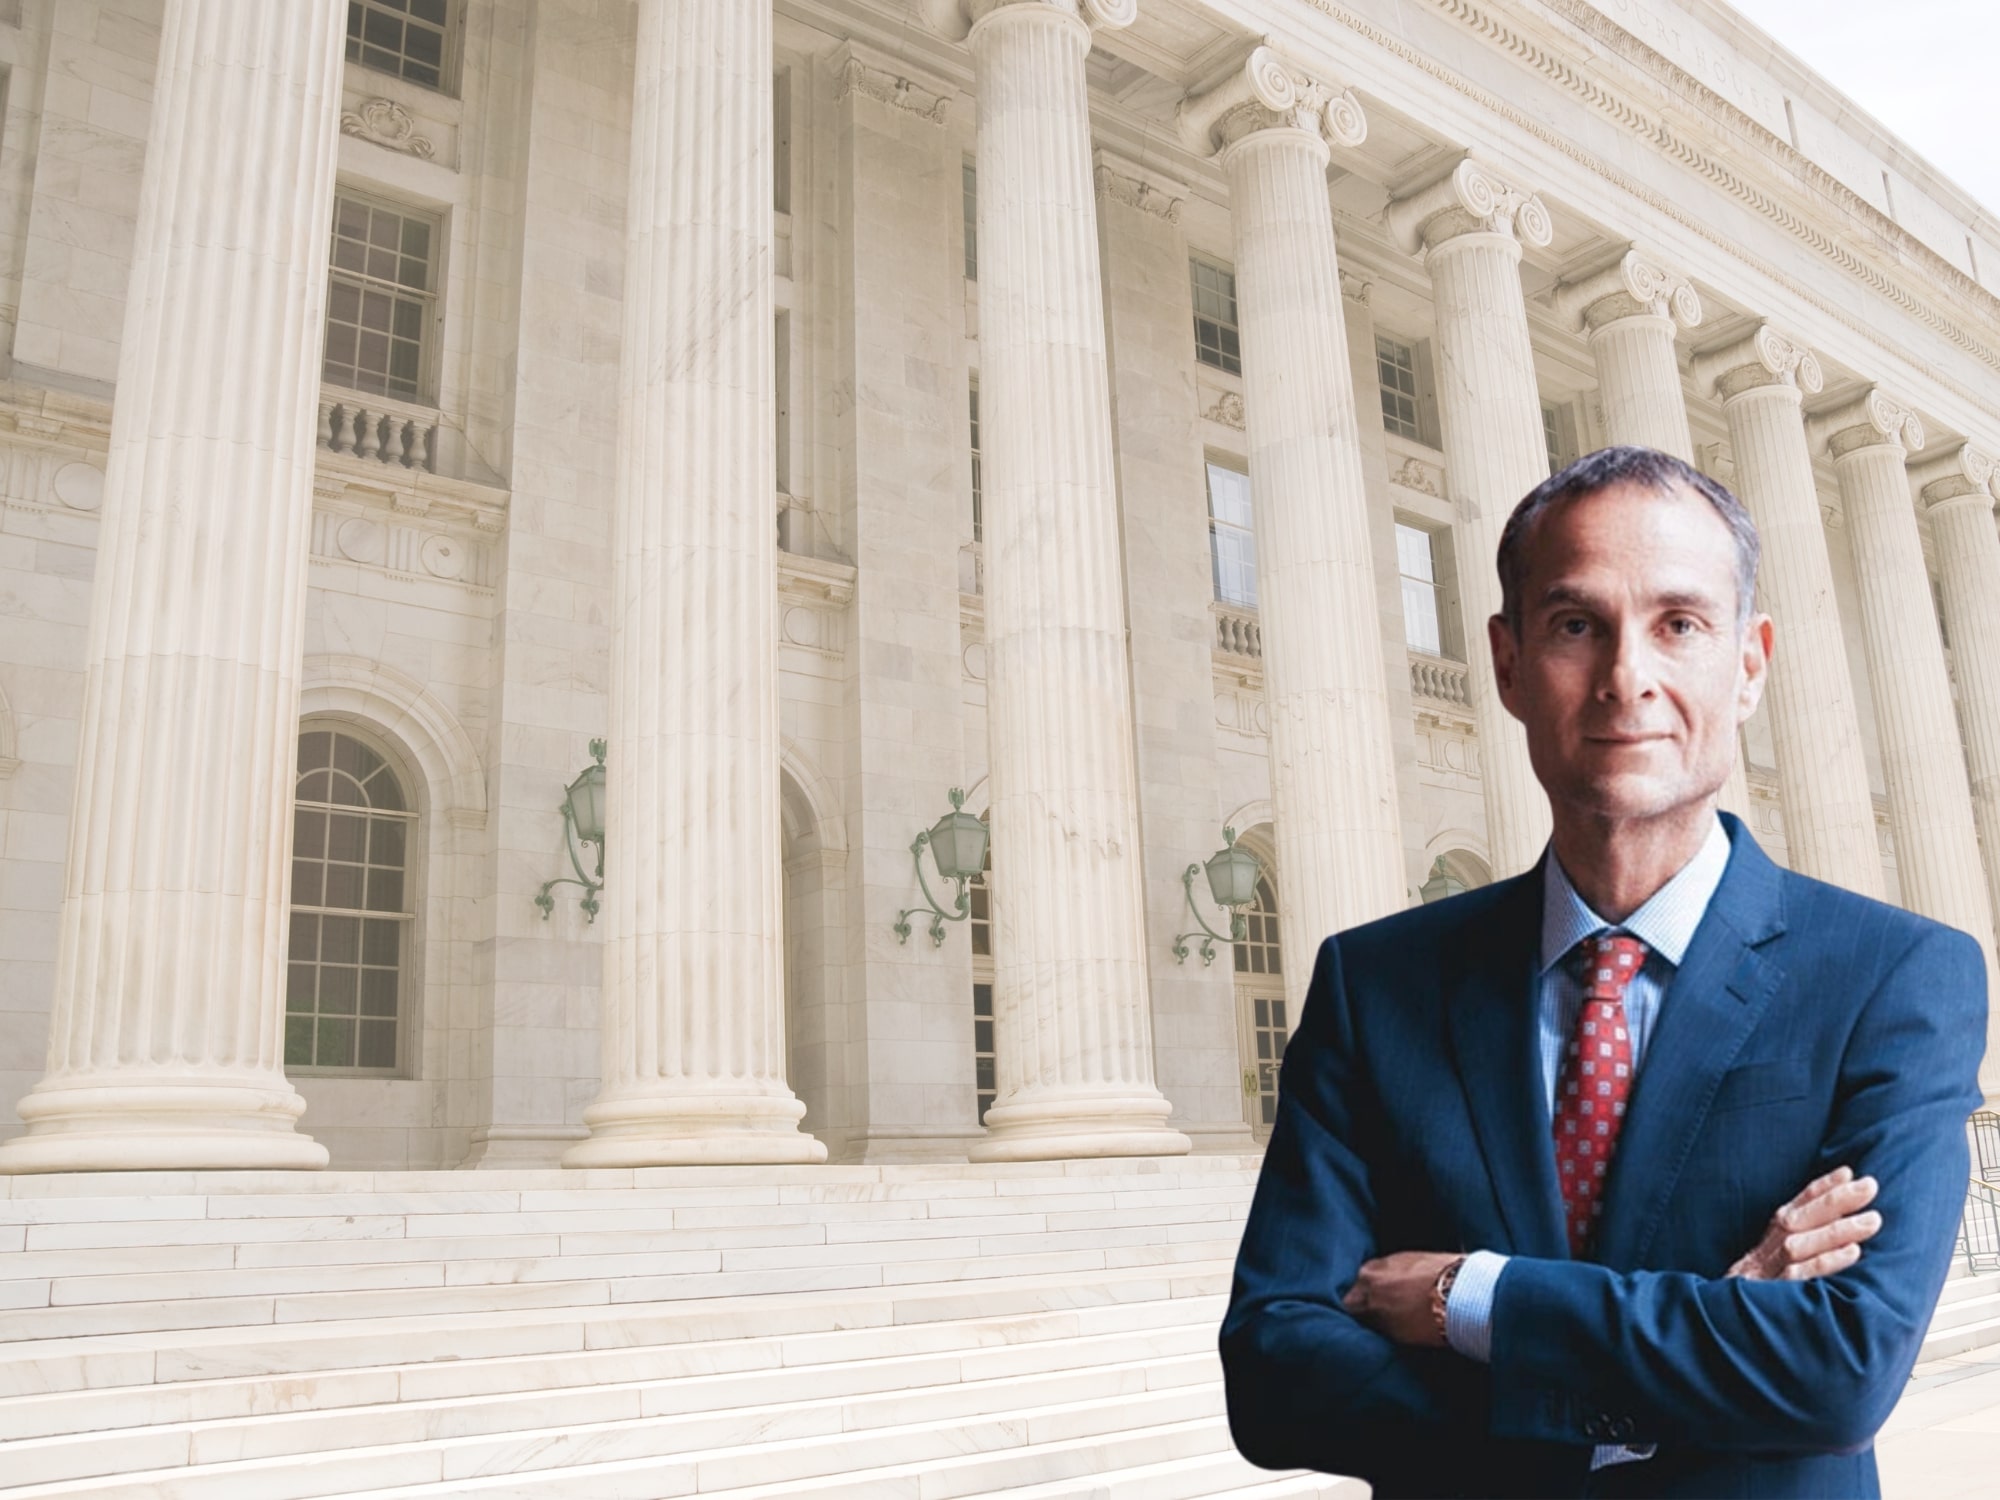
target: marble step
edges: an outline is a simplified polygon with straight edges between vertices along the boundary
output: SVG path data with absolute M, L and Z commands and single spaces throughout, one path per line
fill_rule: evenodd
M 516 1356 L 553 1356 L 714 1340 L 793 1336 L 843 1329 L 868 1329 L 891 1338 L 910 1326 L 974 1319 L 1113 1315 L 1122 1307 L 1227 1293 L 1232 1269 L 1229 1259 L 1167 1266 L 1025 1276 L 990 1276 L 942 1285 L 883 1288 L 556 1307 L 488 1307 L 444 1317 L 438 1309 L 401 1317 L 352 1319 L 343 1322 L 246 1325 L 57 1339 L 0 1346 L 0 1398 L 87 1389 L 262 1376 L 302 1376 L 332 1371 Z M 447 1346 L 435 1341 L 442 1328 L 451 1332 Z M 472 1289 L 493 1297 L 509 1288 Z
M 497 1413 L 515 1402 L 580 1392 L 615 1416 L 621 1409 L 690 1410 L 744 1403 L 733 1394 L 747 1389 L 766 1401 L 890 1389 L 1213 1352 L 1224 1299 L 1214 1297 L 1150 1303 L 1060 1317 L 1042 1315 L 880 1329 L 861 1329 L 770 1339 L 749 1338 L 566 1355 L 444 1361 L 297 1376 L 244 1378 L 81 1391 L 0 1401 L 0 1441 L 66 1437 L 89 1442 L 109 1430 L 352 1411 L 402 1402 L 410 1407 L 487 1403 Z
M 530 1470 L 552 1471 L 566 1487 L 545 1494 L 590 1494 L 589 1475 L 612 1464 L 643 1471 L 651 1486 L 621 1492 L 660 1495 L 742 1489 L 891 1465 L 930 1465 L 925 1493 L 959 1495 L 1216 1450 L 1228 1444 L 1220 1381 L 1037 1403 L 1032 1387 L 987 1393 L 1002 1408 L 927 1416 L 912 1408 L 915 1419 L 842 1430 L 847 1402 L 770 1407 L 731 1422 L 714 1413 L 695 1419 L 652 1419 L 550 1428 L 501 1436 L 428 1441 L 183 1467 L 158 1464 L 158 1449 L 147 1448 L 142 1461 L 156 1466 L 67 1481 L 29 1480 L 38 1499 L 142 1494 L 162 1500 L 302 1500 L 397 1486 L 461 1486 L 488 1476 L 516 1482 Z M 1066 1449 L 1051 1467 L 1046 1449 Z M 892 1397 L 879 1403 L 895 1416 Z
M 1945 1286 L 1918 1356 L 1920 1362 L 2000 1344 L 2000 1273 L 1960 1273 L 1956 1270 Z
M 775 1376 L 705 1377 L 497 1397 L 412 1401 L 347 1410 L 176 1424 L 8 1444 L 4 1484 L 45 1483 L 146 1469 L 291 1459 L 310 1454 L 432 1444 L 443 1453 L 446 1475 L 505 1472 L 563 1462 L 571 1451 L 595 1452 L 606 1443 L 640 1443 L 646 1455 L 699 1450 L 785 1435 L 806 1435 L 984 1416 L 993 1412 L 1130 1396 L 1220 1382 L 1220 1369 L 1211 1334 L 1207 1347 L 1116 1360 L 1075 1362 L 1005 1374 L 973 1374 L 943 1360 L 864 1361 Z

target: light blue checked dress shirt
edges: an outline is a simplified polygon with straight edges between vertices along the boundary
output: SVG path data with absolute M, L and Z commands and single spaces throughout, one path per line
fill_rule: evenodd
M 1608 924 L 1578 895 L 1551 848 L 1543 861 L 1544 894 L 1536 1001 L 1539 1048 L 1548 1121 L 1552 1121 L 1561 1063 L 1585 995 L 1575 969 L 1565 961 L 1581 941 L 1603 932 L 1629 933 L 1649 949 L 1642 968 L 1627 989 L 1625 1000 L 1636 1084 L 1665 993 L 1720 883 L 1730 856 L 1730 840 L 1718 817 L 1697 854 L 1622 924 Z M 1456 1352 L 1483 1363 L 1490 1361 L 1492 1309 L 1496 1287 L 1508 1257 L 1488 1250 L 1468 1254 L 1452 1287 L 1446 1310 L 1446 1340 Z M 1608 1445 L 1597 1448 L 1592 1467 L 1650 1457 L 1653 1449 Z

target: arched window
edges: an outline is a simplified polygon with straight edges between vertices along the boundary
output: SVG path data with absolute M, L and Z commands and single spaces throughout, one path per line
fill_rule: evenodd
M 308 725 L 299 738 L 295 798 L 293 876 L 284 1058 L 287 1067 L 389 1074 L 397 1070 L 414 902 L 408 874 L 416 814 L 394 769 L 380 752 L 352 733 L 325 725 Z

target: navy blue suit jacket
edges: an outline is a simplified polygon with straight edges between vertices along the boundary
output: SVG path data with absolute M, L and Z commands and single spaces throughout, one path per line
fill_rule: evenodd
M 1666 994 L 1617 1145 L 1594 1261 L 1571 1261 L 1566 1249 L 1533 1012 L 1543 884 L 1540 870 L 1336 935 L 1325 942 L 1280 1077 L 1280 1106 L 1243 1240 L 1221 1339 L 1233 1436 L 1253 1463 L 1363 1475 L 1382 1497 L 1401 1495 L 1875 1496 L 1873 1437 L 1900 1397 L 1947 1271 L 1969 1171 L 1964 1122 L 1981 1101 L 1976 1078 L 1986 1027 L 1986 977 L 1978 946 L 1960 931 L 1775 867 L 1736 819 L 1724 817 L 1733 847 L 1724 878 Z M 1361 1261 L 1394 1251 L 1483 1249 L 1513 1255 L 1497 1286 L 1490 1367 L 1448 1351 L 1395 1346 L 1341 1309 Z M 1879 1179 L 1883 1227 L 1853 1269 L 1809 1283 L 1726 1279 L 1727 1268 L 1760 1238 L 1772 1212 L 1816 1176 L 1844 1163 Z M 1589 1472 L 1591 1450 L 1602 1441 L 1659 1444 L 1652 1461 Z

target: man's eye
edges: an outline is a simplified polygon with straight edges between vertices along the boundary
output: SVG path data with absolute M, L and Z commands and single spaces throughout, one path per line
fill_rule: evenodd
M 1588 633 L 1590 623 L 1581 617 L 1565 617 L 1557 622 L 1558 633 L 1573 637 L 1581 637 Z
M 1691 617 L 1680 616 L 1671 618 L 1668 622 L 1668 628 L 1671 634 L 1684 636 L 1694 634 L 1699 628 L 1698 622 Z

